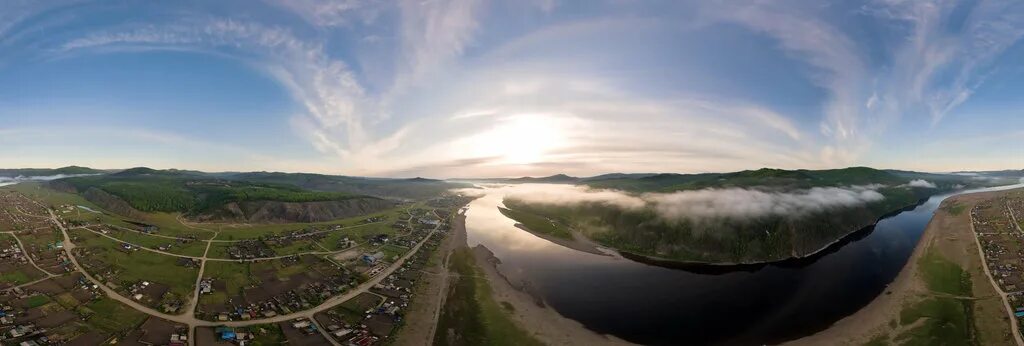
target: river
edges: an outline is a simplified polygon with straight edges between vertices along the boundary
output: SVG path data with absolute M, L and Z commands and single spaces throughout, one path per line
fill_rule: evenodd
M 502 262 L 499 268 L 511 280 L 527 283 L 551 308 L 599 333 L 612 335 L 635 343 L 659 345 L 692 344 L 727 344 L 756 345 L 786 341 L 815 333 L 865 306 L 891 283 L 909 258 L 932 215 L 942 200 L 954 194 L 936 195 L 917 207 L 882 220 L 874 227 L 837 244 L 814 259 L 784 266 L 770 265 L 755 270 L 723 273 L 700 273 L 643 264 L 625 259 L 578 252 L 547 241 L 515 227 L 513 222 L 498 211 L 503 196 L 500 189 L 485 189 L 487 193 L 470 204 L 466 220 L 469 246 L 484 245 Z M 1023 184 L 964 192 L 1014 188 Z

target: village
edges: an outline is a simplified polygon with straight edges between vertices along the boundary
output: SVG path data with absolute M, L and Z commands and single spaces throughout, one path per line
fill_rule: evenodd
M 1019 216 L 1024 215 L 1024 199 L 1019 193 L 986 201 L 977 205 L 970 211 L 974 230 L 980 244 L 989 273 L 994 281 L 1006 295 L 1019 325 L 1024 325 L 1024 232 L 1021 228 Z
M 261 233 L 236 233 L 243 239 L 223 240 L 184 232 L 164 233 L 171 228 L 142 223 L 112 222 L 109 214 L 93 215 L 95 208 L 69 204 L 45 204 L 20 193 L 0 189 L 0 343 L 23 345 L 91 345 L 114 342 L 131 345 L 211 345 L 232 344 L 371 345 L 386 342 L 401 328 L 423 267 L 451 228 L 447 220 L 463 200 L 404 206 L 392 213 L 361 218 L 344 224 L 320 225 Z M 227 250 L 220 257 L 212 254 L 214 245 Z M 304 245 L 278 252 L 301 241 Z M 65 248 L 65 232 L 72 246 Z

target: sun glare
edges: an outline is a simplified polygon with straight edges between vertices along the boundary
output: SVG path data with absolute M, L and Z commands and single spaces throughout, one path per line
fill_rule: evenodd
M 557 118 L 541 114 L 520 114 L 504 118 L 491 130 L 474 137 L 470 142 L 470 148 L 477 157 L 499 157 L 502 164 L 530 164 L 543 161 L 546 155 L 564 143 L 564 131 Z

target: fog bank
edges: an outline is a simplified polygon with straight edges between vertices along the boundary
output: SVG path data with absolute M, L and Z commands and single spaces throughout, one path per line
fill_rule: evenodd
M 548 184 L 522 184 L 493 187 L 506 198 L 536 204 L 560 206 L 571 206 L 583 204 L 600 204 L 628 210 L 650 208 L 667 221 L 677 221 L 687 219 L 726 218 L 752 218 L 783 215 L 800 215 L 838 208 L 853 207 L 883 200 L 884 196 L 877 191 L 882 185 L 873 185 L 838 187 L 819 187 L 782 192 L 745 188 L 714 188 L 666 193 L 654 193 L 632 194 L 620 190 L 598 189 L 583 186 Z M 481 193 L 477 190 L 465 193 Z
M 59 175 L 41 176 L 22 176 L 10 177 L 0 176 L 0 187 L 5 186 L 12 185 L 23 182 L 40 181 L 47 181 L 65 178 L 83 176 L 89 176 L 95 174 L 57 174 Z

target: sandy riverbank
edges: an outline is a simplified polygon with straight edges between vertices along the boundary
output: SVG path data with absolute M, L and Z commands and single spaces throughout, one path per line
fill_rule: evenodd
M 922 256 L 932 251 L 953 262 L 970 274 L 972 283 L 972 297 L 966 298 L 973 301 L 973 323 L 977 328 L 977 338 L 987 345 L 998 344 L 1013 344 L 1012 338 L 1008 338 L 1010 325 L 999 297 L 986 276 L 971 229 L 970 210 L 976 204 L 1005 192 L 986 192 L 950 197 L 937 209 L 907 263 L 896 278 L 881 295 L 856 313 L 837 322 L 828 329 L 807 337 L 786 343 L 790 345 L 862 345 L 872 341 L 887 340 L 912 328 L 917 324 L 904 325 L 899 321 L 901 312 L 909 305 L 937 295 L 928 289 L 922 277 L 920 264 Z M 954 204 L 962 205 L 963 211 L 955 213 L 948 207 Z
M 571 231 L 574 239 L 566 239 L 539 232 L 533 231 L 521 223 L 516 223 L 515 227 L 553 243 L 573 250 L 599 255 L 608 256 L 613 256 L 610 253 L 601 251 L 597 245 L 585 237 L 574 231 Z M 615 252 L 612 250 L 607 250 L 610 252 Z
M 492 296 L 495 301 L 507 303 L 514 307 L 514 312 L 509 314 L 512 320 L 523 329 L 531 332 L 534 337 L 545 344 L 552 345 L 630 345 L 630 343 L 611 336 L 602 335 L 585 328 L 582 324 L 561 315 L 556 311 L 546 306 L 540 297 L 529 293 L 529 284 L 520 283 L 515 285 L 511 284 L 499 271 L 500 260 L 494 257 L 492 253 L 483 246 L 478 246 L 473 249 L 474 258 L 478 267 L 485 275 L 491 289 Z M 466 240 L 465 217 L 460 217 L 453 223 L 454 237 L 461 246 L 466 246 Z

